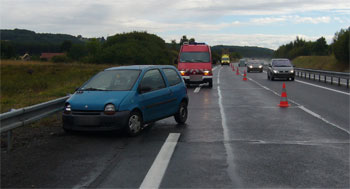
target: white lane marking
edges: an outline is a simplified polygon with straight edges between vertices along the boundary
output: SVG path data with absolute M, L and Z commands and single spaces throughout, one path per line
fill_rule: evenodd
M 144 179 L 140 187 L 140 188 L 144 189 L 153 188 L 159 188 L 160 185 L 168 165 L 170 161 L 170 159 L 174 151 L 181 133 L 170 133 L 153 163 L 150 169 Z
M 303 106 L 299 106 L 299 108 L 310 114 L 319 119 L 339 129 L 349 134 L 350 134 L 350 131 L 346 130 L 347 129 L 342 128 L 339 126 L 327 120 L 318 114 L 308 109 Z
M 313 116 L 323 121 L 328 124 L 337 128 L 349 134 L 350 134 L 350 132 L 347 130 L 327 120 L 316 113 L 308 109 L 296 102 L 290 99 L 287 100 L 297 105 L 299 108 Z M 282 96 L 281 95 L 265 86 L 264 86 L 256 81 L 250 78 L 248 79 L 252 81 L 253 81 L 253 82 L 267 90 L 273 93 L 278 96 Z
M 350 96 L 350 93 L 345 92 L 329 88 L 317 85 L 302 81 L 298 80 L 294 80 L 297 82 L 305 84 L 316 87 L 324 89 L 335 92 L 343 94 L 348 95 Z
M 227 123 L 225 114 L 222 101 L 222 97 L 220 87 L 218 84 L 217 90 L 218 90 L 219 101 L 218 101 L 220 109 L 220 113 L 221 117 L 223 130 L 224 140 L 224 145 L 227 155 L 226 161 L 227 161 L 228 166 L 227 171 L 229 175 L 232 182 L 236 184 L 236 186 L 240 186 L 241 185 L 239 180 L 237 178 L 235 171 L 235 166 L 233 161 L 233 157 L 234 157 L 231 145 L 229 141 L 230 141 L 230 138 Z M 219 84 L 220 82 L 220 77 L 222 67 L 219 71 L 218 76 L 217 83 Z
M 217 70 L 217 66 L 216 66 L 212 69 L 213 72 L 216 68 Z
M 199 92 L 201 87 L 200 86 L 198 87 L 194 90 L 194 93 L 198 93 Z
M 301 83 L 309 85 L 320 88 L 328 90 L 335 92 L 337 92 L 342 94 L 349 95 L 350 97 L 350 93 L 345 92 L 329 88 L 314 84 L 310 83 L 295 79 L 295 81 Z M 266 71 L 263 72 L 266 73 Z

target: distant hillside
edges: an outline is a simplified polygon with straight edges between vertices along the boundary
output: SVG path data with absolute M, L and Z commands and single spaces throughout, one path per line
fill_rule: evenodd
M 266 48 L 259 47 L 241 46 L 232 46 L 216 45 L 218 46 L 214 46 L 211 48 L 213 52 L 220 53 L 224 50 L 228 50 L 230 52 L 236 52 L 243 56 L 244 57 L 249 57 L 266 58 L 270 58 L 273 56 L 274 52 L 274 50 Z
M 38 55 L 43 52 L 61 52 L 61 46 L 64 41 L 69 41 L 73 44 L 78 43 L 83 43 L 84 39 L 76 37 L 71 35 L 65 34 L 60 34 L 38 33 L 32 31 L 21 29 L 17 29 L 11 30 L 4 29 L 0 30 L 1 34 L 1 40 L 11 44 L 15 50 L 15 54 L 19 55 L 23 55 L 25 53 L 36 54 Z
M 82 41 L 78 38 L 74 36 L 66 34 L 59 34 L 41 33 L 37 33 L 33 31 L 21 29 L 8 30 L 4 29 L 0 30 L 1 34 L 1 40 L 5 40 L 14 42 L 19 43 L 32 43 L 30 42 L 39 43 L 40 43 L 60 44 L 67 40 L 71 41 L 73 43 L 78 43 Z

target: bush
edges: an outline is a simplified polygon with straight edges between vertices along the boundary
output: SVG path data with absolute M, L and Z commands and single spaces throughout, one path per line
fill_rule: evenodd
M 66 63 L 71 62 L 69 58 L 66 56 L 55 56 L 51 58 L 52 62 L 57 63 Z

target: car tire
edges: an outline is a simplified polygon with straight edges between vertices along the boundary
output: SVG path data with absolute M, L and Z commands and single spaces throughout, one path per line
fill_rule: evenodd
M 271 75 L 267 74 L 267 79 L 270 80 L 270 76 Z
M 271 81 L 274 81 L 274 77 L 272 76 L 270 77 Z
M 294 81 L 294 77 L 293 78 L 292 76 L 291 81 Z
M 210 80 L 209 81 L 209 86 L 207 87 L 212 88 L 213 87 L 213 83 L 212 79 Z
M 126 127 L 126 131 L 129 136 L 137 136 L 141 131 L 143 123 L 142 117 L 140 113 L 136 111 L 132 111 L 129 116 Z
M 174 116 L 175 120 L 178 124 L 184 124 L 186 122 L 188 115 L 187 104 L 185 102 L 181 102 L 179 108 L 177 112 Z

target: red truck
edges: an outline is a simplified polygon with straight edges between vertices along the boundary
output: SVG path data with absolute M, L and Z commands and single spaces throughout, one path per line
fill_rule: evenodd
M 180 49 L 178 60 L 178 69 L 186 84 L 194 84 L 209 83 L 209 87 L 212 88 L 213 83 L 212 66 L 212 59 L 210 47 L 204 43 L 184 43 Z

